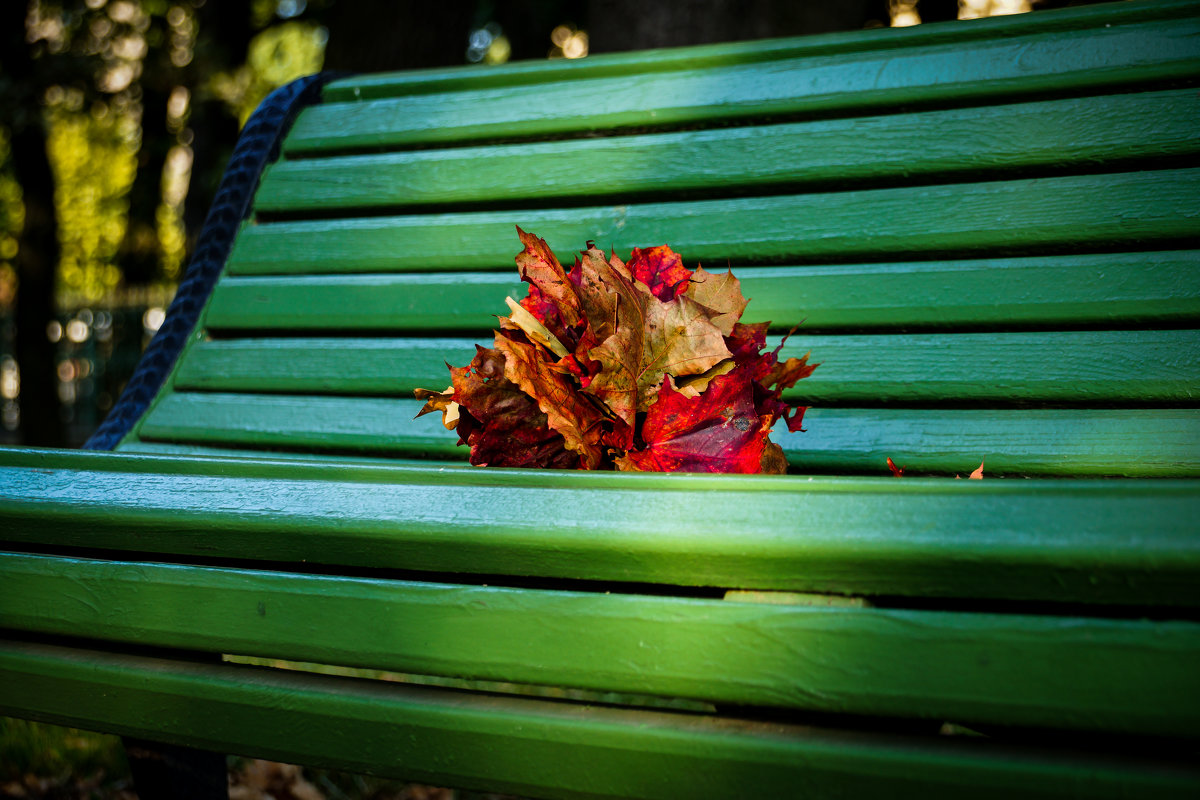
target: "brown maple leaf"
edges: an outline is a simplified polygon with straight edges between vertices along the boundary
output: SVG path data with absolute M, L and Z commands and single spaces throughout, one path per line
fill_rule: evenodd
M 516 230 L 524 248 L 516 257 L 519 272 L 523 280 L 532 284 L 528 295 L 520 304 L 565 343 L 574 340 L 567 332 L 576 327 L 584 317 L 582 308 L 574 287 L 566 271 L 543 239 L 525 232 L 518 226 Z
M 592 247 L 582 252 L 578 265 L 570 273 L 574 284 L 595 343 L 603 342 L 616 332 L 618 323 L 618 304 L 624 302 L 628 308 L 637 307 L 644 302 L 645 288 L 639 289 L 623 264 L 614 256 L 608 259 L 598 248 Z
M 710 320 L 711 312 L 685 296 L 679 296 L 666 303 L 644 292 L 638 291 L 630 295 L 620 294 L 617 310 L 618 323 L 615 332 L 590 351 L 589 356 L 601 364 L 601 369 L 587 387 L 587 391 L 595 395 L 609 407 L 615 415 L 632 426 L 636 412 L 646 410 L 658 392 L 664 375 L 676 377 L 702 373 L 731 355 L 720 331 Z
M 564 438 L 549 428 L 546 414 L 539 409 L 535 401 L 505 377 L 505 359 L 501 352 L 476 346 L 476 356 L 467 368 L 451 368 L 455 400 L 461 407 L 457 429 L 461 442 L 471 447 L 470 463 L 483 466 L 536 467 L 574 469 L 580 465 L 579 455 L 567 449 Z
M 543 358 L 541 354 L 544 350 L 535 345 L 496 333 L 493 347 L 504 356 L 504 376 L 535 401 L 538 407 L 546 416 L 548 426 L 562 436 L 567 448 L 579 454 L 585 469 L 597 469 L 605 452 L 600 444 L 604 416 L 595 402 L 584 394 L 575 379 L 555 364 Z
M 717 312 L 712 318 L 712 323 L 726 336 L 731 335 L 735 326 L 748 303 L 740 288 L 740 281 L 729 271 L 718 274 L 708 272 L 699 266 L 693 274 L 686 289 L 685 294 L 700 304 Z

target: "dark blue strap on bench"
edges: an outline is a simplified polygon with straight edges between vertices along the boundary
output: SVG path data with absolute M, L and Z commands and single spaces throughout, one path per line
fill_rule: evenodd
M 84 445 L 84 449 L 111 450 L 141 417 L 161 387 L 193 329 L 227 259 L 240 225 L 247 216 L 261 175 L 267 164 L 277 159 L 282 140 L 301 108 L 319 101 L 321 87 L 337 74 L 326 72 L 296 80 L 274 91 L 260 104 L 243 129 L 198 238 L 198 243 L 163 323 L 148 346 L 115 406 Z

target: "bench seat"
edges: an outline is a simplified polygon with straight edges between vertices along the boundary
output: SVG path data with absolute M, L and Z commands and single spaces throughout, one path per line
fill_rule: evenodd
M 1129 2 L 962 23 L 503 66 L 308 80 L 268 101 L 248 127 L 241 150 L 181 291 L 139 374 L 87 451 L 0 449 L 0 712 L 191 747 L 539 797 L 932 796 L 1196 797 L 1200 784 L 1200 260 L 1200 1 Z M 692 266 L 734 270 L 751 300 L 743 322 L 771 321 L 770 347 L 798 324 L 781 353 L 822 363 L 784 397 L 809 406 L 805 432 L 775 431 L 789 475 L 731 476 L 473 468 L 435 414 L 415 419 L 414 389 L 446 386 L 446 364 L 465 365 L 523 285 L 512 267 L 517 225 L 545 238 L 562 259 L 591 239 L 607 250 L 668 243 Z

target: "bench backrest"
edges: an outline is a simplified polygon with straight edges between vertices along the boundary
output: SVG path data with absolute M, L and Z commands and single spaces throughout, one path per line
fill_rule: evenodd
M 466 458 L 434 415 L 416 420 L 412 389 L 447 385 L 446 364 L 465 365 L 510 296 L 524 296 L 511 258 L 519 249 L 514 224 L 543 236 L 564 259 L 590 239 L 618 251 L 663 243 L 714 271 L 731 265 L 751 299 L 744 321 L 772 320 L 775 337 L 800 324 L 784 350 L 822 363 L 789 397 L 812 405 L 805 434 L 776 433 L 795 472 L 887 474 L 886 457 L 913 473 L 966 474 L 986 459 L 987 475 L 1200 475 L 1200 334 L 1200 252 L 1193 247 L 1200 230 L 1200 95 L 1193 85 L 1200 70 L 1200 19 L 1195 2 L 1128 3 L 975 23 L 718 46 L 481 70 L 446 70 L 344 79 L 325 87 L 323 104 L 303 111 L 269 171 L 201 323 L 164 392 L 122 449 L 149 451 L 263 451 L 433 459 Z

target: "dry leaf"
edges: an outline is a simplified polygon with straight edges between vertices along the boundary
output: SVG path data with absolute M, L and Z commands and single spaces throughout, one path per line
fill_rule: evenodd
M 561 340 L 566 341 L 565 330 L 576 326 L 584 316 L 573 283 L 569 280 L 565 270 L 543 240 L 518 228 L 517 232 L 525 249 L 517 255 L 516 260 L 521 277 L 536 289 L 522 305 L 551 330 Z
M 778 361 L 779 348 L 764 353 L 767 324 L 744 325 L 737 322 L 747 302 L 733 273 L 715 274 L 686 268 L 679 255 L 664 246 L 634 250 L 628 263 L 589 244 L 567 271 L 542 239 L 517 228 L 524 249 L 515 258 L 529 291 L 519 304 L 508 300 L 511 316 L 502 318 L 492 349 L 480 347 L 468 368 L 451 368 L 452 389 L 444 392 L 417 391 L 426 404 L 421 413 L 440 410 L 448 427 L 456 410 L 459 441 L 470 446 L 472 465 L 733 472 L 784 472 L 787 465 L 783 450 L 769 440 L 770 429 L 780 418 L 797 431 L 805 409 L 784 403 L 781 393 L 814 370 L 805 357 Z
M 669 378 L 664 378 L 657 400 L 649 409 L 642 431 L 645 447 L 615 461 L 620 470 L 755 473 L 762 471 L 764 445 L 768 443 L 770 420 L 759 416 L 755 410 L 753 385 L 745 367 L 713 379 L 704 394 L 690 398 L 675 390 Z
M 700 374 L 681 377 L 675 383 L 678 390 L 687 397 L 696 397 L 707 388 L 712 379 L 718 376 L 727 374 L 737 367 L 736 362 L 731 357 L 720 362 L 711 368 Z
M 579 464 L 579 456 L 567 449 L 563 437 L 549 428 L 547 418 L 535 401 L 505 377 L 505 362 L 502 352 L 478 347 L 476 356 L 468 367 L 450 369 L 455 389 L 454 397 L 461 407 L 458 428 L 460 441 L 471 446 L 470 463 L 477 465 L 521 467 L 576 468 Z
M 530 340 L 548 349 L 558 357 L 567 357 L 570 353 L 554 334 L 547 329 L 534 315 L 521 306 L 510 297 L 506 297 L 505 300 L 510 309 L 510 316 L 506 318 L 501 317 L 502 322 L 506 320 L 524 332 Z
M 709 312 L 683 295 L 665 303 L 639 291 L 631 304 L 623 294 L 617 310 L 619 322 L 616 333 L 591 350 L 588 356 L 601 364 L 601 370 L 589 384 L 587 391 L 597 396 L 620 418 L 632 425 L 636 412 L 647 410 L 657 394 L 664 375 L 676 377 L 702 373 L 731 355 L 719 330 L 709 321 Z
M 600 445 L 603 416 L 597 405 L 586 397 L 573 377 L 556 369 L 554 365 L 540 357 L 539 350 L 535 345 L 509 339 L 497 332 L 494 343 L 495 349 L 505 356 L 504 376 L 535 401 L 541 411 L 545 413 L 549 427 L 563 436 L 567 448 L 579 454 L 586 469 L 596 469 L 604 453 Z
M 425 406 L 417 413 L 416 418 L 435 411 L 441 411 L 443 415 L 443 425 L 449 430 L 456 429 L 459 419 L 459 404 L 453 401 L 454 388 L 452 384 L 440 393 L 420 388 L 414 390 L 414 397 L 427 400 Z
M 654 297 L 665 302 L 685 293 L 693 273 L 683 266 L 681 257 L 665 245 L 643 249 L 634 248 L 631 257 L 625 266 L 633 278 L 646 286 Z
M 712 321 L 725 336 L 731 335 L 734 327 L 749 301 L 741 293 L 740 283 L 730 271 L 718 274 L 709 273 L 699 266 L 693 274 L 685 293 L 698 303 L 717 312 Z

